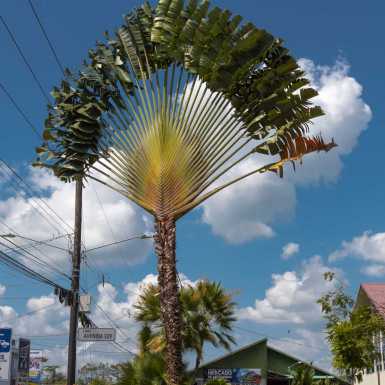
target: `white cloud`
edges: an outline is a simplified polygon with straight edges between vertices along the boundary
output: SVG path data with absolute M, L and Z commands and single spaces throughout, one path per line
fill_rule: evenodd
M 325 140 L 334 138 L 338 146 L 326 154 L 316 153 L 308 155 L 304 160 L 303 166 L 299 167 L 293 176 L 293 180 L 297 183 L 312 183 L 322 181 L 335 181 L 342 171 L 343 165 L 343 156 L 351 153 L 357 144 L 360 135 L 367 128 L 372 116 L 371 108 L 362 100 L 362 86 L 357 80 L 349 75 L 349 66 L 346 61 L 338 60 L 334 66 L 320 66 L 307 59 L 300 59 L 300 64 L 307 74 L 313 87 L 318 91 L 319 95 L 313 99 L 315 104 L 320 105 L 325 112 L 325 116 L 315 119 L 310 128 L 310 135 L 322 134 Z
M 222 236 L 230 243 L 241 243 L 252 240 L 257 237 L 270 238 L 274 236 L 274 232 L 271 225 L 276 219 L 284 217 L 289 218 L 293 215 L 295 204 L 295 191 L 293 186 L 287 181 L 267 174 L 249 178 L 236 185 L 226 189 L 210 199 L 203 204 L 203 221 L 211 226 L 214 234 Z M 236 167 L 228 174 L 229 178 L 244 174 L 256 167 L 255 161 L 250 159 Z
M 8 225 L 15 232 L 33 239 L 44 240 L 66 232 L 71 232 L 71 228 L 64 224 L 50 212 L 49 206 L 72 228 L 74 220 L 74 184 L 61 183 L 57 178 L 45 171 L 30 169 L 27 178 L 33 192 L 33 196 L 27 196 L 21 191 L 0 201 L 0 219 Z M 143 234 L 152 230 L 150 217 L 126 198 L 99 183 L 88 181 L 83 193 L 83 242 L 89 248 Z M 148 254 L 151 248 L 151 240 L 133 240 L 122 244 L 89 253 L 88 259 L 98 264 L 133 264 L 142 262 Z M 44 254 L 43 256 L 38 250 L 29 247 L 30 252 L 49 263 L 68 269 L 69 265 L 69 258 L 67 253 L 39 244 L 39 248 Z M 68 248 L 68 238 L 62 238 L 52 243 L 65 248 Z M 35 199 L 44 195 L 47 205 Z M 11 230 L 0 225 L 0 231 L 9 233 Z M 12 241 L 20 244 L 26 242 L 14 237 Z
M 287 244 L 282 248 L 281 258 L 285 260 L 289 259 L 292 256 L 298 253 L 300 249 L 300 245 L 297 243 L 291 242 Z
M 239 310 L 239 318 L 241 319 L 253 321 L 257 323 L 283 323 L 302 324 L 321 321 L 321 317 L 320 306 L 315 302 L 327 291 L 334 286 L 333 284 L 324 280 L 323 273 L 332 270 L 323 264 L 321 257 L 316 256 L 303 263 L 302 270 L 300 273 L 293 271 L 288 271 L 282 274 L 272 274 L 273 286 L 266 290 L 265 299 L 257 299 L 253 307 L 250 306 Z
M 80 365 L 90 359 L 91 355 L 93 361 L 114 363 L 124 361 L 131 357 L 129 352 L 137 352 L 136 337 L 140 325 L 134 320 L 135 310 L 134 306 L 142 289 L 147 285 L 157 283 L 157 275 L 149 274 L 136 282 L 130 282 L 114 285 L 108 282 L 97 285 L 97 294 L 92 305 L 91 319 L 99 327 L 117 327 L 117 341 L 120 347 L 112 343 L 78 343 L 78 357 Z M 13 328 L 14 335 L 32 337 L 32 348 L 42 347 L 44 353 L 49 359 L 49 364 L 56 364 L 61 366 L 61 370 L 65 371 L 65 365 L 67 357 L 67 338 L 69 319 L 69 308 L 60 303 L 55 295 L 51 294 L 38 297 L 32 297 L 25 303 L 25 311 L 19 312 L 11 306 L 0 306 L 0 327 L 8 326 Z M 196 283 L 188 279 L 184 274 L 180 274 L 182 284 L 194 285 Z M 54 339 L 46 339 L 41 336 L 53 335 Z M 35 340 L 32 336 L 42 337 Z M 43 347 L 48 343 L 50 347 Z
M 0 324 L 3 326 L 8 326 L 13 328 L 15 334 L 23 336 L 29 336 L 47 334 L 56 334 L 65 332 L 68 328 L 67 324 L 68 316 L 68 309 L 61 304 L 53 294 L 50 295 L 32 298 L 29 299 L 26 304 L 26 309 L 24 313 L 20 314 L 13 308 L 9 306 L 0 306 Z
M 298 328 L 294 330 L 290 330 L 290 333 L 288 337 L 277 340 L 270 340 L 268 344 L 277 349 L 290 354 L 306 362 L 310 362 L 314 365 L 333 372 L 331 361 L 331 357 L 327 342 L 327 341 L 323 332 L 319 330 L 314 331 L 304 328 Z
M 385 263 L 385 233 L 376 233 L 372 234 L 371 232 L 367 231 L 362 234 L 362 235 L 355 237 L 350 241 L 343 241 L 340 249 L 337 250 L 330 254 L 329 259 L 330 261 L 334 261 L 342 259 L 348 257 L 353 257 L 367 261 Z
M 374 264 L 370 264 L 372 265 L 364 266 L 361 270 L 361 272 L 369 276 L 378 277 L 384 277 L 385 275 L 385 265 Z
M 343 157 L 351 152 L 357 144 L 360 135 L 367 127 L 372 115 L 370 108 L 362 98 L 362 87 L 357 80 L 349 75 L 349 67 L 346 63 L 339 60 L 334 66 L 319 66 L 307 59 L 303 59 L 299 62 L 307 72 L 312 85 L 320 94 L 313 100 L 326 111 L 326 116 L 316 119 L 311 127 L 311 134 L 317 135 L 321 132 L 326 140 L 334 138 L 338 147 L 327 153 L 317 153 L 306 156 L 302 165 L 298 165 L 296 173 L 292 172 L 291 167 L 286 167 L 286 175 L 283 179 L 271 174 L 258 175 L 252 176 L 220 192 L 202 205 L 203 211 L 202 220 L 211 226 L 214 234 L 221 236 L 230 243 L 240 243 L 249 241 L 256 238 L 268 238 L 274 235 L 273 224 L 289 219 L 294 215 L 296 203 L 296 185 L 301 184 L 317 183 L 321 181 L 330 182 L 336 181 L 343 168 Z M 234 168 L 225 179 L 242 175 L 266 162 L 266 157 L 258 156 Z

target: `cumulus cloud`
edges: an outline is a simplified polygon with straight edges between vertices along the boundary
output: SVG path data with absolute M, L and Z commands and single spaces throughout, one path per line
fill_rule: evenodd
M 108 344 L 101 342 L 91 343 L 87 342 L 78 344 L 78 355 L 80 365 L 88 360 L 91 355 L 93 361 L 114 363 L 128 360 L 132 353 L 137 353 L 136 338 L 140 326 L 134 319 L 135 310 L 134 306 L 140 293 L 147 284 L 157 284 L 157 275 L 149 274 L 138 281 L 119 284 L 106 283 L 97 285 L 97 292 L 90 317 L 98 327 L 112 327 L 112 323 L 117 329 L 117 342 L 120 346 L 112 343 Z M 45 356 L 49 357 L 49 364 L 58 364 L 64 372 L 67 355 L 67 337 L 69 322 L 69 308 L 60 303 L 55 295 L 51 294 L 28 299 L 25 305 L 25 311 L 21 312 L 10 306 L 0 306 L 0 327 L 12 327 L 16 336 L 32 337 L 32 348 L 46 343 L 43 336 L 51 335 L 55 339 L 50 341 L 50 347 L 42 349 Z M 184 274 L 180 274 L 182 284 L 194 285 L 196 282 L 189 280 Z M 39 336 L 39 339 L 34 339 L 34 336 Z
M 211 226 L 214 234 L 224 237 L 228 242 L 237 244 L 252 240 L 257 237 L 270 238 L 274 236 L 274 231 L 271 226 L 276 219 L 284 217 L 289 218 L 293 215 L 295 204 L 295 191 L 294 186 L 287 181 L 267 174 L 249 178 L 238 184 L 226 189 L 207 201 L 203 205 L 203 221 Z M 250 159 L 231 170 L 228 176 L 230 178 L 245 174 L 251 170 L 256 168 L 256 162 Z
M 316 153 L 308 155 L 304 160 L 303 166 L 299 167 L 296 173 L 291 176 L 296 183 L 312 183 L 322 181 L 335 181 L 341 173 L 343 166 L 343 156 L 352 152 L 355 147 L 362 132 L 366 130 L 372 117 L 371 109 L 362 98 L 363 88 L 357 80 L 349 75 L 349 66 L 347 62 L 340 59 L 332 66 L 317 65 L 309 59 L 302 59 L 298 62 L 306 72 L 312 87 L 318 91 L 319 95 L 313 99 L 315 104 L 321 106 L 326 115 L 316 119 L 310 127 L 310 135 L 317 135 L 321 132 L 325 139 L 334 138 L 338 146 L 326 154 Z
M 376 264 L 372 264 L 367 266 L 362 267 L 361 272 L 369 276 L 377 277 L 381 277 L 385 276 L 385 265 Z
M 293 331 L 289 330 L 290 332 L 288 337 L 277 340 L 272 340 L 268 343 L 273 347 L 286 353 L 288 353 L 306 362 L 310 362 L 314 365 L 324 368 L 327 370 L 333 371 L 331 361 L 331 356 L 324 333 L 319 330 L 314 331 L 304 328 L 298 328 Z
M 330 261 L 334 261 L 342 259 L 348 257 L 354 257 L 362 260 L 380 263 L 385 263 L 385 233 L 372 233 L 369 231 L 365 231 L 362 235 L 355 237 L 350 241 L 343 241 L 339 249 L 330 254 L 329 259 Z
M 300 248 L 300 245 L 297 243 L 291 242 L 283 246 L 281 256 L 282 259 L 286 260 L 288 259 L 299 252 Z
M 30 169 L 26 177 L 31 189 L 29 195 L 21 190 L 8 195 L 0 201 L 0 218 L 2 222 L 7 223 L 7 227 L 0 228 L 2 232 L 14 232 L 27 237 L 38 240 L 45 240 L 52 239 L 64 233 L 72 232 L 74 213 L 74 184 L 64 184 L 51 174 L 42 170 Z M 151 219 L 139 208 L 124 197 L 99 183 L 89 181 L 84 189 L 83 210 L 83 241 L 88 249 L 152 231 Z M 88 258 L 97 264 L 135 264 L 143 261 L 151 249 L 151 240 L 134 240 L 101 250 L 89 253 Z M 68 253 L 40 244 L 38 249 L 28 246 L 28 250 L 46 262 L 68 268 Z M 69 245 L 68 237 L 64 237 L 51 243 L 67 249 Z M 19 238 L 12 238 L 17 244 L 26 243 Z M 43 196 L 45 203 L 37 199 Z M 58 216 L 53 213 L 50 208 L 56 212 Z
M 361 267 L 361 272 L 366 275 L 376 277 L 380 277 L 385 275 L 385 232 L 372 233 L 371 231 L 366 231 L 362 234 L 355 237 L 349 241 L 343 241 L 340 248 L 332 252 L 329 256 L 329 262 L 335 262 L 347 258 L 355 258 L 362 261 L 365 261 L 365 265 Z
M 282 274 L 272 274 L 273 285 L 265 291 L 265 298 L 256 300 L 254 306 L 240 309 L 239 316 L 240 319 L 249 320 L 258 323 L 281 323 L 302 324 L 321 321 L 321 316 L 320 307 L 316 302 L 319 297 L 324 293 L 332 288 L 334 284 L 324 280 L 323 273 L 332 270 L 323 263 L 321 257 L 316 256 L 305 262 L 304 261 L 301 272 L 289 271 Z
M 310 134 L 317 135 L 321 132 L 326 140 L 334 138 L 339 146 L 328 153 L 317 153 L 306 156 L 303 165 L 299 165 L 295 173 L 287 166 L 285 179 L 280 179 L 271 174 L 256 175 L 230 187 L 211 198 L 202 205 L 203 209 L 202 221 L 211 226 L 213 232 L 231 243 L 242 243 L 258 238 L 268 238 L 274 235 L 274 224 L 292 218 L 295 212 L 296 200 L 296 186 L 324 182 L 335 182 L 342 171 L 343 165 L 343 157 L 350 153 L 355 147 L 362 132 L 367 129 L 372 114 L 370 108 L 362 98 L 362 87 L 356 79 L 349 75 L 349 64 L 339 59 L 334 66 L 320 66 L 307 59 L 301 59 L 300 64 L 307 73 L 312 86 L 320 93 L 313 101 L 322 107 L 326 115 L 315 120 L 310 129 Z M 239 176 L 259 167 L 267 158 L 255 157 L 236 167 L 226 176 L 225 180 Z
M 65 332 L 68 328 L 68 308 L 64 307 L 52 293 L 51 295 L 30 298 L 27 302 L 25 308 L 25 312 L 20 314 L 12 306 L 0 306 L 0 325 L 5 326 L 12 327 L 15 334 L 22 336 L 30 336 L 46 334 L 56 334 Z

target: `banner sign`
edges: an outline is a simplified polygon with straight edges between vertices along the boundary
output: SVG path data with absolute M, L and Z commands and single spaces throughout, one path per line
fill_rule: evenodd
M 233 385 L 260 385 L 261 381 L 261 369 L 232 368 L 210 368 L 204 370 L 204 374 L 205 380 L 222 379 L 229 383 Z
M 30 356 L 30 340 L 22 338 L 20 338 L 19 341 L 19 355 L 18 366 L 19 376 L 22 377 L 27 377 L 29 376 Z
M 11 347 L 12 329 L 8 328 L 1 328 L 0 331 L 0 380 L 9 380 L 10 375 Z
M 40 383 L 41 382 L 41 378 L 42 366 L 43 355 L 42 351 L 38 350 L 31 350 L 30 353 L 29 375 L 30 382 L 36 383 Z
M 78 330 L 78 341 L 96 342 L 97 341 L 115 341 L 116 337 L 116 330 L 112 328 L 81 328 L 79 329 Z

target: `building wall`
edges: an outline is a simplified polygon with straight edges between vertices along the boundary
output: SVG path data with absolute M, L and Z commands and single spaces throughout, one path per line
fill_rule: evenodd
M 261 343 L 253 345 L 237 352 L 233 354 L 211 362 L 201 367 L 198 372 L 198 378 L 203 378 L 203 373 L 204 369 L 211 368 L 238 368 L 255 369 L 260 368 L 262 376 L 262 381 L 261 385 L 266 385 L 267 373 L 267 348 L 266 341 L 261 341 Z
M 290 373 L 288 373 L 288 368 L 292 365 L 296 364 L 299 361 L 297 360 L 279 353 L 274 350 L 270 349 L 268 349 L 268 370 L 278 374 L 286 375 Z
M 379 375 L 380 378 L 378 378 L 378 372 L 369 373 L 364 375 L 363 377 L 363 381 L 358 384 L 356 383 L 358 385 L 385 385 L 385 372 L 380 370 Z

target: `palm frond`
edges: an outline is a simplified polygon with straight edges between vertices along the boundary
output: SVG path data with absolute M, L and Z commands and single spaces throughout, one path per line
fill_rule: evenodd
M 157 217 L 178 218 L 224 188 L 250 175 L 276 170 L 282 174 L 283 163 L 300 159 L 308 152 L 324 149 L 318 140 L 306 138 L 311 120 L 323 114 L 320 108 L 312 105 L 311 100 L 318 93 L 310 88 L 303 72 L 279 39 L 249 23 L 241 24 L 241 18 L 217 7 L 210 9 L 208 1 L 199 2 L 191 0 L 185 6 L 182 0 L 160 0 L 154 9 L 147 3 L 126 16 L 124 25 L 118 29 L 115 39 L 107 35 L 106 43 L 98 43 L 77 75 L 73 74 L 52 92 L 56 103 L 50 110 L 43 145 L 38 149 L 39 157 L 37 165 L 52 168 L 56 175 L 67 181 L 80 175 L 96 179 L 118 191 Z M 237 164 L 256 153 L 268 156 L 281 154 L 281 162 L 274 161 L 253 172 L 210 190 L 215 183 Z

